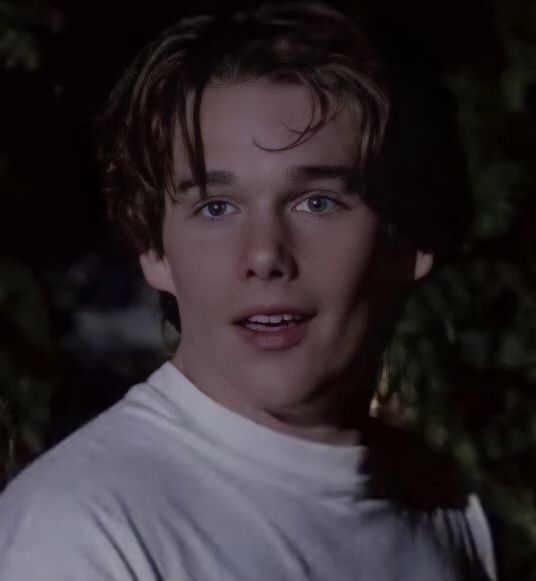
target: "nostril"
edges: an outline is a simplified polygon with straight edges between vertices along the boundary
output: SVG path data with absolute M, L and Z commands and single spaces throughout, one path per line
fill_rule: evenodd
M 284 272 L 279 269 L 273 269 L 266 271 L 261 268 L 250 268 L 247 273 L 248 278 L 249 277 L 274 278 L 280 278 L 285 276 Z

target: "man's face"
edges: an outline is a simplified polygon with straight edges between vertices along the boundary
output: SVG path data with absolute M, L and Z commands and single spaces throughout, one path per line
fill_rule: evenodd
M 356 121 L 348 108 L 343 108 L 337 116 L 296 147 L 285 149 L 309 123 L 312 109 L 308 90 L 300 86 L 268 84 L 262 82 L 208 87 L 204 93 L 200 116 L 208 180 L 208 199 L 202 199 L 187 164 L 178 131 L 175 146 L 176 180 L 183 190 L 176 204 L 168 203 L 163 226 L 164 258 L 160 259 L 151 253 L 141 257 L 145 275 L 152 285 L 176 295 L 182 327 L 181 341 L 173 362 L 203 391 L 218 402 L 262 422 L 270 423 L 273 414 L 301 409 L 308 398 L 342 382 L 347 390 L 359 390 L 391 309 L 414 276 L 415 254 L 388 240 L 377 216 L 364 204 L 350 177 L 356 161 Z M 244 321 L 249 314 L 300 315 L 302 321 L 275 323 L 275 327 Z

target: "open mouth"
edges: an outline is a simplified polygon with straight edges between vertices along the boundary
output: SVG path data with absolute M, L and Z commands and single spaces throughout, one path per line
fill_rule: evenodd
M 253 315 L 245 319 L 240 320 L 235 323 L 240 330 L 241 337 L 245 340 L 247 344 L 261 350 L 281 350 L 296 346 L 304 340 L 308 332 L 308 322 L 312 319 L 314 314 L 302 314 L 268 315 Z
M 304 323 L 312 317 L 308 316 L 296 315 L 289 314 L 287 315 L 278 315 L 274 316 L 262 315 L 255 316 L 239 321 L 238 324 L 252 331 L 265 332 L 276 332 L 292 328 Z

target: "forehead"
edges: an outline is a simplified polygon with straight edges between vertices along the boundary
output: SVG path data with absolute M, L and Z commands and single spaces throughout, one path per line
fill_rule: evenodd
M 316 130 L 308 133 L 303 141 L 295 147 L 289 147 L 310 125 L 315 126 L 320 119 L 320 109 L 313 99 L 309 88 L 299 85 L 283 85 L 260 81 L 230 84 L 209 85 L 203 93 L 200 111 L 200 126 L 207 170 L 230 170 L 234 172 L 247 174 L 263 169 L 267 171 L 298 164 L 348 165 L 356 163 L 358 147 L 358 125 L 354 109 L 345 104 L 336 103 L 335 98 L 330 98 L 330 104 L 325 123 Z M 175 171 L 182 176 L 191 175 L 180 134 L 177 130 L 174 151 Z

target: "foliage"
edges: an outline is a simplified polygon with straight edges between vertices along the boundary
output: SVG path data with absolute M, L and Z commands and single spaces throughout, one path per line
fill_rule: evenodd
M 57 32 L 61 26 L 61 20 L 60 13 L 49 6 L 45 3 L 38 0 L 22 2 L 7 1 L 0 1 L 0 64 L 7 69 L 17 68 L 30 71 L 38 69 L 41 64 L 42 54 L 39 42 L 40 37 L 44 31 Z
M 42 451 L 48 427 L 50 399 L 58 379 L 56 370 L 57 356 L 50 334 L 47 308 L 39 286 L 27 267 L 3 258 L 0 262 L 0 322 L 2 331 L 0 357 L 0 486 L 37 454 Z
M 29 267 L 15 260 L 0 259 L 0 489 L 21 468 L 44 449 L 49 427 L 50 398 L 59 380 L 58 354 L 50 333 L 47 304 L 40 285 Z M 37 36 L 43 28 L 51 30 L 58 26 L 57 14 L 41 3 L 17 3 L 0 1 L 0 69 L 18 69 L 29 74 L 40 66 L 41 52 Z M 0 184 L 4 193 L 11 195 L 24 189 L 24 184 L 15 181 L 10 171 L 10 159 L 5 155 L 0 157 Z
M 536 144 L 534 113 L 528 107 L 528 94 L 536 85 L 536 28 L 522 19 L 529 11 L 509 9 L 506 4 L 497 2 L 497 17 L 504 38 L 506 63 L 502 70 L 488 76 L 469 68 L 452 72 L 444 80 L 458 99 L 460 127 L 477 205 L 477 218 L 473 233 L 459 262 L 441 266 L 421 285 L 408 303 L 387 357 L 389 372 L 388 390 L 405 422 L 424 435 L 433 446 L 450 451 L 465 468 L 482 496 L 495 524 L 497 550 L 505 579 L 536 579 L 536 267 L 534 225 L 536 206 L 534 198 L 536 176 L 533 157 Z

